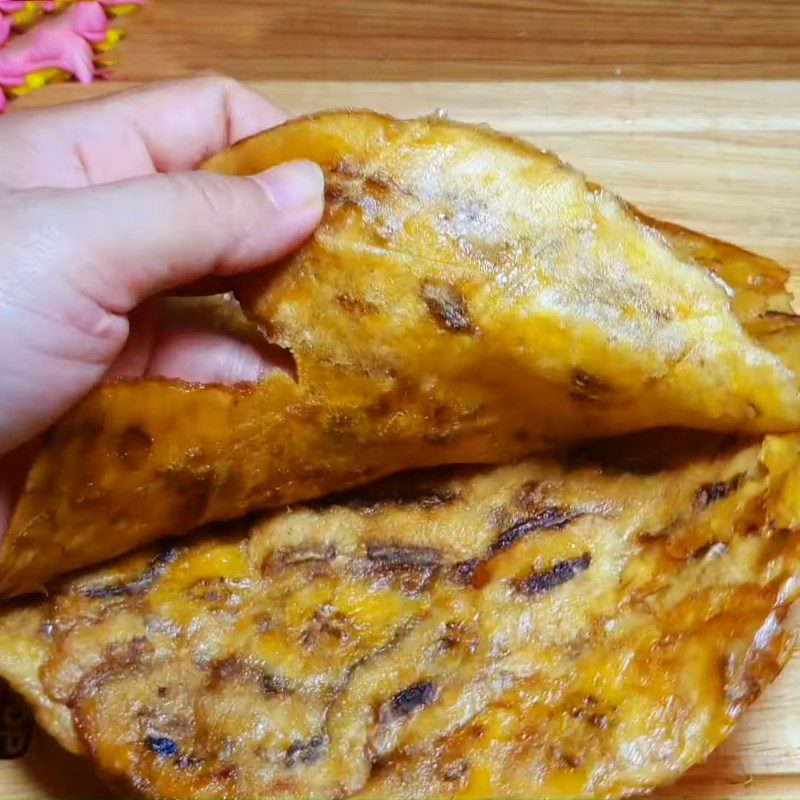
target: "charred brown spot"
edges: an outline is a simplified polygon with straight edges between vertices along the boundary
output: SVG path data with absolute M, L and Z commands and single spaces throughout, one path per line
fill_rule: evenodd
M 572 387 L 571 398 L 581 401 L 589 401 L 594 402 L 600 400 L 611 391 L 611 387 L 606 384 L 596 376 L 582 369 L 574 369 L 571 375 L 570 382 Z
M 517 497 L 517 505 L 526 511 L 535 511 L 545 506 L 554 505 L 552 499 L 547 499 L 562 486 L 558 481 L 548 480 L 531 480 L 524 483 L 520 488 Z
M 537 506 L 541 504 L 543 497 L 543 482 L 538 480 L 530 480 L 523 484 L 519 490 L 517 502 L 520 506 L 527 508 L 533 506 Z
M 459 491 L 446 486 L 441 487 L 415 483 L 412 481 L 401 478 L 387 481 L 356 491 L 349 491 L 307 504 L 312 507 L 321 508 L 338 505 L 353 509 L 369 511 L 378 511 L 388 506 L 395 505 L 406 507 L 415 506 L 424 509 L 435 509 L 450 504 L 459 498 Z
M 362 183 L 366 189 L 378 193 L 386 192 L 391 190 L 408 195 L 409 189 L 397 183 L 393 176 L 378 172 L 365 172 L 363 165 L 350 158 L 343 158 L 329 166 L 328 171 L 332 175 Z
M 113 669 L 118 667 L 124 669 L 141 664 L 146 657 L 153 653 L 152 645 L 146 637 L 142 636 L 137 636 L 126 642 L 113 642 L 107 646 L 107 665 Z
M 549 748 L 552 761 L 564 766 L 565 767 L 574 769 L 579 767 L 583 762 L 583 758 L 580 754 L 576 753 L 562 745 Z
M 590 695 L 583 698 L 581 702 L 573 706 L 569 713 L 573 718 L 583 720 L 591 726 L 603 731 L 607 730 L 611 724 L 611 719 L 610 715 L 613 709 L 609 709 L 603 706 L 599 700 L 593 696 Z
M 588 569 L 591 563 L 591 554 L 587 552 L 575 558 L 559 561 L 549 570 L 533 573 L 516 584 L 517 590 L 529 596 L 533 596 L 541 594 L 556 588 L 570 581 L 580 574 Z
M 396 408 L 396 403 L 393 397 L 389 394 L 384 394 L 366 407 L 366 411 L 369 416 L 377 418 L 385 417 Z
M 294 742 L 286 751 L 285 762 L 287 767 L 292 767 L 298 764 L 311 765 L 320 759 L 326 747 L 326 739 L 322 736 L 315 736 L 306 741 L 299 740 Z
M 466 301 L 458 289 L 451 284 L 441 281 L 428 280 L 421 284 L 420 295 L 430 313 L 441 327 L 449 331 L 461 333 L 473 333 L 474 328 Z
M 457 621 L 448 621 L 445 625 L 445 632 L 437 643 L 439 652 L 447 652 L 467 646 L 472 649 L 474 642 L 474 633 L 465 623 Z
M 754 498 L 751 498 L 747 504 L 743 515 L 740 521 L 744 534 L 750 536 L 759 536 L 769 531 L 774 529 L 774 522 L 771 518 L 770 507 L 766 496 L 762 494 Z
M 774 310 L 768 310 L 759 316 L 759 320 L 767 320 L 775 324 L 775 329 L 793 328 L 800 323 L 800 315 L 789 312 Z
M 436 700 L 438 693 L 436 687 L 432 682 L 427 681 L 414 684 L 408 687 L 394 696 L 390 705 L 391 711 L 398 716 L 409 716 L 417 710 L 430 705 Z
M 648 545 L 664 541 L 669 535 L 670 528 L 668 528 L 655 531 L 647 531 L 641 532 L 636 535 L 636 540 L 638 544 Z
M 212 670 L 212 683 L 216 679 L 223 682 L 227 682 L 249 674 L 251 668 L 247 663 L 240 659 L 235 657 L 229 657 L 215 664 Z
M 744 476 L 741 474 L 733 476 L 729 481 L 719 481 L 703 484 L 698 490 L 696 496 L 696 505 L 702 508 L 727 497 L 738 489 Z
M 359 208 L 374 224 L 377 220 L 381 207 L 385 205 L 387 197 L 390 193 L 409 195 L 408 190 L 398 184 L 388 176 L 380 173 L 366 173 L 362 165 L 344 159 L 329 166 L 325 187 L 325 196 L 328 201 L 351 207 Z
M 288 681 L 284 678 L 254 666 L 241 659 L 234 656 L 222 660 L 214 664 L 211 671 L 210 685 L 213 689 L 224 683 L 229 683 L 235 681 L 243 681 L 256 684 L 263 695 L 268 697 L 273 695 L 291 693 L 291 688 Z
M 347 178 L 354 178 L 365 182 L 371 179 L 366 175 L 361 164 L 358 164 L 353 158 L 345 157 L 330 165 L 328 169 L 331 174 Z
M 227 764 L 217 771 L 216 777 L 221 780 L 230 780 L 235 778 L 238 772 L 236 765 L 231 764 Z
M 261 672 L 258 678 L 258 682 L 261 693 L 266 696 L 278 694 L 284 694 L 290 691 L 288 682 L 280 676 L 265 672 Z
M 415 498 L 413 502 L 420 507 L 426 509 L 437 508 L 452 503 L 459 497 L 459 493 L 453 489 L 445 487 L 430 490 L 421 494 Z
M 366 316 L 374 314 L 378 311 L 378 307 L 373 303 L 363 298 L 357 297 L 350 294 L 345 293 L 343 294 L 338 294 L 336 298 L 340 306 L 347 311 L 354 314 Z
M 274 622 L 272 618 L 269 614 L 264 613 L 254 617 L 255 630 L 259 633 L 266 633 L 274 628 Z
M 555 530 L 560 529 L 584 514 L 573 509 L 560 506 L 546 506 L 538 511 L 531 517 L 514 525 L 500 533 L 490 547 L 489 554 L 493 555 L 510 547 L 520 539 L 536 530 Z
M 194 755 L 189 754 L 179 756 L 175 763 L 177 768 L 180 770 L 188 770 L 200 768 L 205 763 L 205 759 Z
M 364 176 L 364 184 L 368 191 L 373 194 L 385 194 L 395 188 L 395 184 L 386 176 L 373 173 L 373 174 Z
M 439 772 L 442 780 L 449 782 L 455 782 L 467 775 L 471 768 L 470 762 L 465 759 L 459 759 L 459 760 L 448 762 L 442 765 Z
M 435 407 L 429 418 L 429 428 L 423 436 L 425 441 L 432 444 L 449 443 L 455 441 L 462 432 L 465 425 L 479 418 L 485 409 L 481 403 L 465 409 L 461 409 L 449 404 L 440 404 Z
M 240 594 L 235 584 L 226 578 L 218 577 L 206 577 L 198 580 L 186 588 L 183 592 L 190 598 L 201 601 L 206 604 L 218 608 L 236 608 L 239 604 L 241 599 Z
M 439 570 L 443 557 L 442 552 L 434 548 L 400 545 L 389 543 L 374 543 L 367 546 L 367 557 L 362 563 L 363 577 L 379 584 L 391 584 L 401 591 L 412 594 L 416 594 L 426 589 Z
M 347 177 L 359 177 L 362 173 L 360 167 L 352 158 L 344 157 L 328 166 L 328 171 L 333 174 L 336 174 Z
M 800 323 L 800 315 L 795 313 L 776 310 L 767 310 L 759 316 L 759 319 L 767 319 L 784 321 L 792 325 Z
M 379 562 L 382 566 L 390 568 L 428 568 L 438 566 L 442 560 L 442 552 L 436 548 L 378 543 L 372 543 L 367 546 L 367 557 L 370 561 Z
M 83 675 L 73 690 L 67 702 L 68 706 L 72 708 L 80 708 L 87 698 L 93 696 L 106 681 L 113 678 L 130 672 L 142 666 L 153 653 L 153 647 L 145 636 L 137 636 L 128 641 L 116 642 L 108 645 L 103 661 Z
M 346 206 L 351 206 L 358 207 L 355 197 L 355 193 L 344 182 L 337 180 L 328 180 L 325 185 L 324 197 L 327 203 L 339 203 Z
M 467 586 L 473 583 L 476 573 L 480 563 L 477 557 L 459 562 L 454 565 L 452 570 L 453 578 L 457 583 Z
M 167 570 L 177 559 L 181 552 L 179 548 L 169 548 L 154 558 L 145 571 L 134 580 L 116 584 L 108 584 L 100 586 L 83 588 L 79 590 L 83 597 L 91 599 L 105 599 L 131 596 L 144 594 Z
M 741 709 L 754 702 L 781 671 L 783 663 L 781 653 L 789 640 L 787 634 L 781 630 L 781 626 L 787 612 L 786 606 L 775 610 L 774 618 L 766 620 L 748 652 L 744 655 L 732 651 L 722 663 L 726 699 L 734 706 Z
M 156 470 L 156 475 L 169 489 L 176 498 L 180 498 L 180 509 L 176 512 L 176 516 L 183 520 L 192 524 L 203 517 L 215 486 L 215 477 L 212 467 L 193 467 L 188 465 L 184 467 L 166 468 Z
M 301 642 L 305 648 L 312 648 L 316 646 L 320 638 L 324 636 L 340 641 L 348 638 L 348 628 L 350 627 L 347 616 L 329 604 L 315 610 L 313 618 L 305 629 L 301 638 Z
M 586 718 L 588 723 L 594 727 L 604 731 L 610 727 L 610 719 L 605 713 L 595 713 L 587 716 Z
M 529 440 L 530 436 L 530 431 L 524 428 L 519 428 L 514 431 L 513 436 L 514 441 L 519 442 L 525 442 Z
M 137 426 L 132 426 L 125 429 L 120 435 L 117 444 L 116 450 L 118 457 L 133 469 L 140 468 L 149 458 L 152 448 L 153 440 L 149 434 Z

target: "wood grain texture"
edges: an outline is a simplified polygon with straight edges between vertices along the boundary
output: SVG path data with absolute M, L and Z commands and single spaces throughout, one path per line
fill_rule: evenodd
M 514 80 L 580 78 L 800 78 L 800 4 L 792 0 L 566 0 L 256 0 L 151 0 L 150 8 L 131 24 L 131 39 L 124 47 L 117 76 L 120 80 L 145 80 L 211 68 L 248 80 L 279 79 L 375 80 Z
M 640 82 L 356 83 L 258 82 L 254 86 L 296 114 L 328 107 L 365 106 L 407 117 L 445 108 L 453 118 L 492 125 L 551 149 L 648 212 L 731 240 L 800 269 L 800 82 Z M 800 798 L 800 652 L 785 671 L 744 718 L 729 742 L 677 784 L 657 795 L 664 798 Z M 0 763 L 0 799 L 27 797 L 108 797 L 82 762 L 62 753 L 41 734 L 24 759 Z M 86 87 L 64 85 L 39 92 L 24 101 L 21 107 L 95 96 L 117 88 L 111 84 Z M 800 631 L 800 608 L 792 624 Z

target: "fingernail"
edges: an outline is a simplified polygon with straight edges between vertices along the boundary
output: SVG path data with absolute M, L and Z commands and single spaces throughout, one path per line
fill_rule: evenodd
M 324 175 L 319 166 L 311 161 L 299 160 L 281 164 L 255 177 L 267 189 L 274 201 L 276 208 L 280 211 L 288 211 L 319 204 L 323 201 L 324 189 Z

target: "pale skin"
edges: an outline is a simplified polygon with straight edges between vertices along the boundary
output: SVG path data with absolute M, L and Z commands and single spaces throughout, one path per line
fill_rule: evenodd
M 251 178 L 220 176 L 192 171 L 204 158 L 247 136 L 281 123 L 286 116 L 256 93 L 227 78 L 204 77 L 155 85 L 90 102 L 39 110 L 11 112 L 0 119 L 0 534 L 6 530 L 32 452 L 40 435 L 98 382 L 121 376 L 161 375 L 202 382 L 254 381 L 271 369 L 267 356 L 254 347 L 206 330 L 174 327 L 157 314 L 158 297 L 165 293 L 223 286 L 227 277 L 271 264 L 305 240 L 322 218 L 324 182 L 320 168 L 309 162 L 292 162 Z

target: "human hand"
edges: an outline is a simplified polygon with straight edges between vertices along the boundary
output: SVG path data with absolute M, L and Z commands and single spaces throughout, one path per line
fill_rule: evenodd
M 289 162 L 252 179 L 190 172 L 204 158 L 238 140 L 283 121 L 285 116 L 255 93 L 228 79 L 204 77 L 125 92 L 99 100 L 40 110 L 13 112 L 0 120 L 0 420 L 0 457 L 35 438 L 104 377 L 162 375 L 203 382 L 256 380 L 270 368 L 257 348 L 207 331 L 177 329 L 157 323 L 156 295 L 197 281 L 225 277 L 275 261 L 307 237 L 322 217 L 324 184 L 321 169 L 309 162 Z M 4 530 L 13 494 L 8 455 L 0 469 L 0 532 Z

